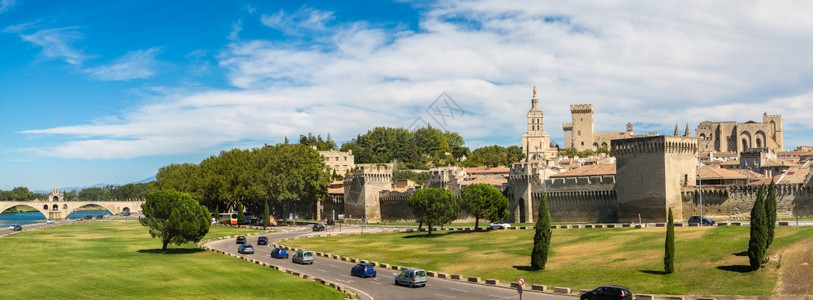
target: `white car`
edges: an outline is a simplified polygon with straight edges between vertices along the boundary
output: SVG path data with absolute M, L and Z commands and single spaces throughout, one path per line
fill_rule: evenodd
M 511 225 L 507 223 L 501 222 L 499 223 L 491 223 L 489 226 L 490 229 L 510 229 L 511 227 Z
M 47 219 L 46 222 L 48 224 L 53 224 L 56 222 L 52 219 Z

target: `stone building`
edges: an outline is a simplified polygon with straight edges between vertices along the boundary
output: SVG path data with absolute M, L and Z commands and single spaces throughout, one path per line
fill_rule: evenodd
M 346 152 L 332 150 L 326 151 L 317 151 L 323 157 L 325 161 L 325 165 L 331 168 L 332 172 L 340 176 L 344 176 L 348 174 L 348 172 L 355 168 L 354 157 L 351 149 Z
M 698 140 L 699 151 L 704 152 L 714 151 L 715 152 L 730 152 L 741 153 L 750 148 L 767 148 L 774 152 L 782 151 L 784 146 L 784 139 L 782 127 L 782 115 L 770 115 L 763 113 L 763 123 L 759 123 L 752 121 L 748 121 L 744 123 L 737 123 L 734 121 L 716 122 L 706 121 L 700 123 L 696 130 L 696 136 Z
M 697 174 L 697 138 L 682 136 L 656 136 L 654 137 L 643 137 L 612 141 L 612 149 L 616 156 L 616 190 L 618 202 L 618 222 L 636 222 L 640 220 L 650 222 L 665 222 L 668 208 L 672 208 L 674 216 L 682 216 L 681 193 L 681 187 L 695 186 Z
M 550 160 L 556 157 L 558 149 L 550 147 L 550 134 L 544 131 L 544 115 L 539 107 L 536 87 L 534 87 L 531 102 L 532 106 L 527 115 L 527 132 L 522 134 L 522 151 L 527 154 L 531 160 Z
M 395 165 L 391 163 L 389 164 L 359 164 L 355 166 L 355 170 L 352 176 L 345 177 L 344 182 L 344 188 L 345 192 L 344 201 L 344 212 L 347 218 L 354 218 L 363 219 L 370 222 L 376 222 L 381 221 L 381 204 L 379 200 L 380 192 L 392 189 L 392 183 L 393 173 Z
M 602 147 L 609 148 L 612 140 L 629 138 L 633 136 L 633 124 L 627 123 L 625 131 L 617 132 L 595 132 L 594 127 L 594 110 L 592 104 L 578 104 L 576 105 L 571 105 L 570 108 L 572 119 L 572 123 L 564 123 L 562 126 L 564 134 L 564 148 L 574 148 L 580 151 L 587 150 L 596 150 Z

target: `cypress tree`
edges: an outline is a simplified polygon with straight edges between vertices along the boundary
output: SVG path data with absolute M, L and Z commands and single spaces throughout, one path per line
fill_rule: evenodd
M 767 233 L 766 252 L 772 243 L 774 236 L 775 227 L 777 219 L 776 188 L 775 184 L 772 179 L 772 181 L 769 186 L 767 196 L 765 200 L 766 226 Z
M 674 273 L 674 257 L 675 253 L 674 234 L 674 225 L 672 209 L 669 207 L 668 216 L 668 220 L 667 227 L 665 244 L 664 265 L 664 273 L 669 274 Z
M 270 212 L 269 208 L 268 203 L 266 200 L 264 204 L 263 221 L 263 229 L 266 229 L 267 224 L 269 224 L 270 218 Z
M 543 193 L 543 196 L 540 202 L 536 226 L 535 224 L 534 246 L 532 251 L 531 264 L 531 268 L 534 270 L 544 270 L 546 264 L 549 251 L 552 234 L 550 227 L 551 223 L 549 209 L 548 211 L 546 193 Z
M 751 212 L 750 227 L 750 237 L 748 251 L 749 262 L 752 270 L 755 271 L 759 269 L 764 261 L 766 250 L 767 240 L 765 207 L 764 186 L 760 186 L 754 205 Z
M 244 209 L 241 203 L 238 206 L 238 217 L 237 215 L 238 221 L 237 219 L 238 228 L 244 221 Z

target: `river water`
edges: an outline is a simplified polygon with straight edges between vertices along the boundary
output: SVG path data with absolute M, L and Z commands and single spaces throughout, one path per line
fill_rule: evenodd
M 5 212 L 0 215 L 0 227 L 6 227 L 14 224 L 21 225 L 39 223 L 44 223 L 46 220 L 45 216 L 39 212 L 25 212 L 15 213 Z M 94 217 L 101 214 L 108 216 L 113 215 L 110 211 L 103 209 L 99 210 L 81 210 L 75 211 L 68 215 L 69 220 L 83 217 L 87 215 L 90 215 Z

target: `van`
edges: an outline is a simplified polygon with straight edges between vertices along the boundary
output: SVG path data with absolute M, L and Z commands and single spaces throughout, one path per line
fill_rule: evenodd
M 421 287 L 425 286 L 427 282 L 426 275 L 426 271 L 422 269 L 407 269 L 398 274 L 395 278 L 395 285 L 406 285 L 410 287 L 421 286 Z
M 292 261 L 293 263 L 306 264 L 313 264 L 313 252 L 308 250 L 298 250 L 292 257 Z

